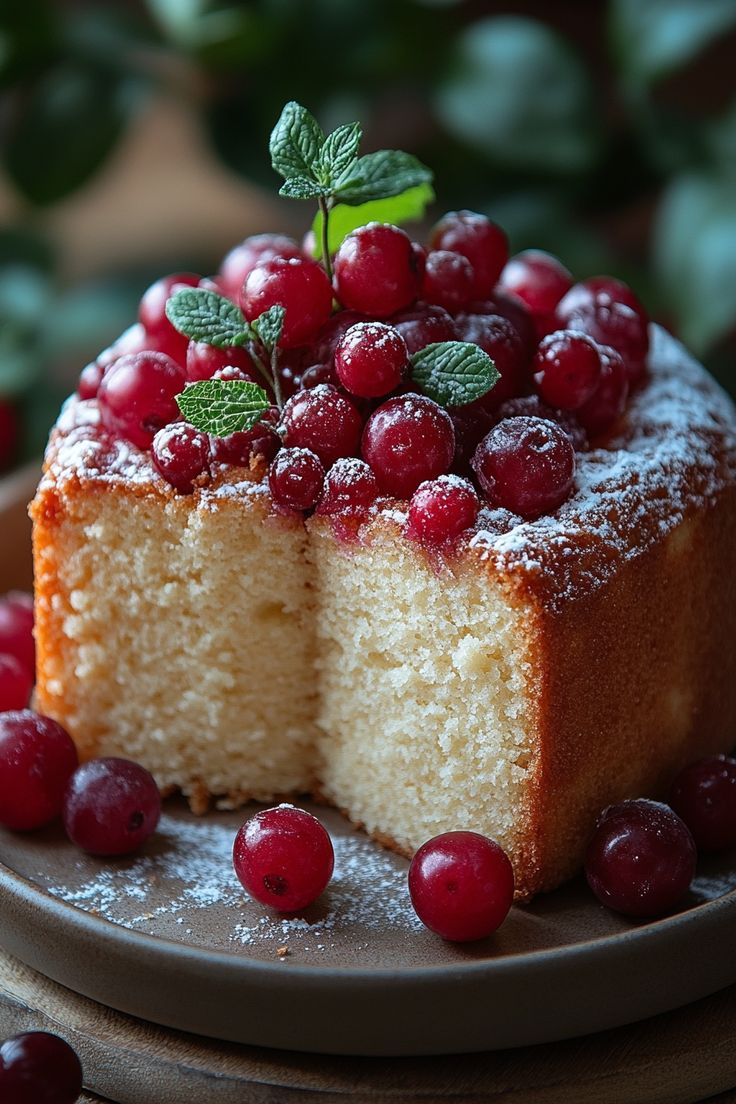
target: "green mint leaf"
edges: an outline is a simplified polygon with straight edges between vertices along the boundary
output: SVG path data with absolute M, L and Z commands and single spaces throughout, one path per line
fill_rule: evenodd
M 232 301 L 214 292 L 199 288 L 187 288 L 179 291 L 167 301 L 165 310 L 168 319 L 178 331 L 191 339 L 221 348 L 242 345 L 252 337 L 251 329 L 242 312 Z
M 220 437 L 227 437 L 233 433 L 251 429 L 259 420 L 263 412 L 269 408 L 270 404 L 266 391 L 256 384 L 244 381 L 228 381 L 211 379 L 197 382 L 189 386 L 175 398 L 179 409 L 188 422 L 201 431 Z
M 412 155 L 399 150 L 382 150 L 360 157 L 333 185 L 333 194 L 340 203 L 354 205 L 395 196 L 415 186 L 432 183 L 433 172 Z
M 288 198 L 297 199 L 307 199 L 328 195 L 330 191 L 320 184 L 304 177 L 291 177 L 285 181 L 279 190 L 280 195 Z
M 286 312 L 284 307 L 278 304 L 271 307 L 257 318 L 252 324 L 252 329 L 270 354 L 274 350 L 281 336 Z
M 396 225 L 423 218 L 427 206 L 434 201 L 435 195 L 431 186 L 426 183 L 409 189 L 396 196 L 352 206 L 340 204 L 331 209 L 329 218 L 328 235 L 330 252 L 334 254 L 346 236 L 355 229 L 373 221 L 389 223 Z M 322 213 L 318 212 L 313 224 L 315 243 L 313 254 L 318 261 L 322 257 Z
M 269 146 L 273 169 L 287 180 L 294 178 L 316 179 L 315 174 L 320 152 L 325 142 L 325 137 L 315 118 L 306 108 L 292 101 L 285 105 L 278 121 L 271 134 Z
M 362 129 L 359 123 L 356 122 L 339 127 L 328 136 L 320 152 L 317 171 L 320 180 L 325 184 L 330 184 L 337 180 L 351 168 L 356 160 L 359 147 L 362 137 Z
M 430 344 L 411 356 L 411 377 L 431 399 L 446 407 L 462 406 L 481 398 L 493 387 L 500 377 L 492 358 L 476 344 L 468 342 L 451 341 Z

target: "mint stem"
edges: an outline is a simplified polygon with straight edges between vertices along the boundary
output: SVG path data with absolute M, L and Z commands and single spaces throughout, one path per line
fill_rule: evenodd
M 328 200 L 324 197 L 320 195 L 318 202 L 322 217 L 321 235 L 322 241 L 322 257 L 325 270 L 331 284 L 333 277 L 332 267 L 329 249 L 329 235 L 328 231 L 329 223 L 329 205 Z
M 275 343 L 271 352 L 271 373 L 273 380 L 273 386 L 276 403 L 279 410 L 283 410 L 283 398 L 280 377 L 278 369 L 278 364 L 279 354 L 277 345 Z
M 274 362 L 277 364 L 277 354 L 275 349 L 272 359 L 270 368 L 265 364 L 251 342 L 247 348 L 251 360 L 254 366 L 266 382 L 267 386 L 273 390 L 277 406 L 280 411 L 283 407 L 283 400 L 280 383 Z

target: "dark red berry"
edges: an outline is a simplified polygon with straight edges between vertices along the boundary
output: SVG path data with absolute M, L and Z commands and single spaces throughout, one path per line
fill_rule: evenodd
M 537 389 L 543 400 L 555 408 L 566 410 L 576 410 L 591 398 L 597 390 L 601 376 L 601 362 L 596 343 L 586 335 L 576 331 L 563 330 L 552 332 L 541 340 L 533 363 L 534 379 Z
M 372 470 L 365 461 L 352 457 L 337 460 L 325 477 L 323 494 L 315 512 L 319 515 L 332 515 L 350 512 L 363 512 L 372 505 L 379 494 L 378 482 Z
M 381 397 L 395 389 L 400 383 L 408 363 L 407 347 L 400 333 L 390 325 L 375 321 L 357 323 L 344 333 L 335 350 L 335 367 L 339 381 L 348 391 L 360 397 L 370 398 Z
M 598 346 L 598 352 L 601 364 L 601 373 L 598 386 L 592 397 L 574 412 L 576 417 L 590 437 L 594 437 L 611 428 L 624 411 L 629 392 L 629 380 L 622 356 L 613 348 L 605 346 Z
M 186 354 L 186 380 L 193 382 L 210 379 L 219 371 L 227 367 L 234 367 L 239 369 L 243 378 L 260 383 L 261 379 L 257 375 L 247 351 L 242 347 L 217 348 L 204 342 L 189 341 Z
M 463 255 L 445 250 L 434 250 L 428 254 L 421 286 L 421 296 L 427 303 L 441 306 L 449 311 L 457 311 L 465 308 L 475 297 L 475 275 L 471 263 Z
M 63 814 L 64 826 L 68 836 L 79 847 L 91 854 L 109 856 L 128 854 L 138 849 L 156 829 L 160 818 L 161 796 L 152 775 L 139 764 L 123 758 L 108 757 L 91 760 L 78 768 L 69 781 L 64 797 Z
M 448 341 L 458 340 L 458 332 L 454 321 L 450 314 L 441 307 L 427 304 L 417 304 L 414 310 L 400 312 L 391 318 L 391 324 L 401 335 L 405 342 L 410 356 L 429 344 Z
M 472 298 L 483 299 L 489 296 L 508 258 L 508 240 L 502 229 L 484 216 L 474 212 L 463 210 L 447 213 L 435 226 L 431 239 L 432 248 L 436 250 L 448 250 L 463 256 L 470 262 L 474 274 L 475 286 Z
M 502 271 L 499 282 L 503 289 L 520 300 L 530 311 L 540 337 L 554 328 L 554 312 L 558 303 L 571 287 L 573 283 L 571 272 L 554 256 L 541 250 L 528 249 L 511 258 Z
M 26 666 L 14 656 L 6 653 L 0 653 L 0 713 L 10 711 L 23 710 L 28 704 L 33 686 L 31 675 Z
M 372 222 L 350 233 L 343 241 L 335 257 L 335 280 L 338 297 L 345 307 L 383 319 L 406 307 L 416 299 L 419 289 L 418 262 L 409 237 L 398 227 Z
M 268 477 L 269 487 L 274 504 L 281 509 L 296 511 L 307 511 L 314 507 L 321 496 L 325 474 L 324 468 L 317 455 L 308 449 L 291 447 L 280 450 L 270 467 Z
M 80 399 L 85 400 L 89 400 L 96 397 L 106 369 L 100 364 L 99 360 L 95 360 L 86 365 L 81 371 L 77 387 L 77 393 Z
M 412 859 L 408 876 L 409 890 L 413 906 L 421 921 L 429 928 L 444 939 L 456 942 L 466 942 L 485 938 L 497 930 L 507 916 L 513 900 L 514 888 L 513 869 L 503 849 L 494 841 L 478 833 L 469 831 L 452 831 L 434 837 L 421 846 Z
M 183 366 L 188 339 L 176 330 L 167 317 L 165 310 L 167 301 L 178 291 L 188 287 L 198 287 L 201 277 L 192 273 L 176 273 L 159 279 L 146 290 L 139 304 L 139 321 L 143 325 L 149 343 L 147 347 L 166 354 Z
M 192 494 L 194 481 L 204 473 L 208 472 L 211 458 L 209 436 L 184 422 L 177 422 L 163 428 L 157 433 L 153 441 L 151 451 L 153 464 L 165 480 L 181 493 Z
M 409 507 L 407 532 L 410 537 L 431 545 L 440 545 L 454 539 L 474 524 L 480 505 L 477 494 L 470 483 L 456 475 L 444 475 L 420 484 L 412 496 Z
M 247 892 L 260 903 L 284 912 L 294 912 L 306 908 L 317 899 L 329 883 L 334 867 L 334 853 L 329 835 L 319 820 L 304 810 L 285 804 L 258 813 L 245 822 L 236 835 L 233 850 L 233 864 L 236 875 Z
M 301 257 L 284 258 L 274 257 L 255 266 L 246 279 L 243 288 L 241 302 L 246 317 L 250 322 L 275 305 L 282 305 L 286 312 L 279 346 L 285 350 L 308 343 L 328 320 L 332 311 L 333 292 L 324 270 L 317 262 Z
M 272 407 L 262 415 L 252 430 L 236 432 L 226 437 L 210 437 L 211 456 L 214 461 L 248 468 L 253 457 L 260 456 L 270 463 L 281 447 L 281 441 L 275 430 L 280 414 L 276 407 Z
M 326 469 L 341 457 L 357 454 L 363 422 L 353 402 L 331 385 L 320 385 L 309 390 L 298 392 L 287 401 L 282 412 L 281 424 L 285 432 L 285 443 L 290 447 L 309 449 L 318 456 Z
M 139 322 L 130 327 L 111 345 L 100 353 L 97 358 L 83 369 L 79 379 L 78 390 L 79 397 L 84 400 L 92 399 L 97 396 L 102 379 L 113 363 L 124 355 L 146 351 L 147 334 L 144 328 Z M 149 351 L 155 350 L 149 343 Z
M 100 387 L 98 397 L 102 422 L 111 432 L 130 441 L 141 449 L 149 448 L 157 431 L 178 418 L 179 414 L 176 398 L 184 389 L 186 379 L 183 371 L 168 355 L 158 352 L 125 355 L 116 361 L 105 375 Z
M 630 385 L 636 382 L 644 375 L 649 344 L 648 317 L 641 303 L 627 285 L 610 277 L 596 277 L 573 286 L 558 304 L 555 313 L 559 328 L 582 330 L 600 344 L 611 346 L 622 355 Z
M 244 282 L 257 264 L 275 257 L 290 258 L 303 256 L 302 251 L 294 239 L 280 234 L 261 234 L 249 237 L 232 249 L 224 258 L 220 270 L 218 281 L 222 288 L 222 293 L 237 302 L 240 297 Z
M 625 801 L 606 809 L 600 817 L 586 852 L 585 871 L 589 885 L 600 901 L 611 909 L 634 917 L 657 917 L 669 911 L 685 896 L 694 875 L 697 855 L 692 835 L 681 819 L 667 805 L 645 799 Z
M 736 759 L 721 755 L 702 759 L 684 768 L 676 778 L 670 791 L 669 804 L 688 827 L 699 850 L 712 851 L 736 847 Z
M 491 356 L 501 377 L 487 394 L 472 404 L 475 409 L 494 410 L 505 400 L 520 394 L 527 385 L 527 359 L 522 342 L 515 327 L 507 318 L 497 315 L 461 314 L 456 319 L 458 339 L 476 344 Z
M 586 450 L 588 446 L 588 440 L 586 431 L 572 412 L 555 409 L 545 404 L 537 394 L 527 395 L 508 400 L 499 407 L 495 414 L 495 424 L 503 419 L 521 416 L 528 416 L 546 419 L 558 423 L 567 434 L 571 441 L 576 452 Z
M 522 342 L 522 346 L 527 360 L 531 359 L 535 352 L 539 338 L 539 334 L 532 315 L 522 302 L 506 292 L 503 288 L 497 286 L 494 290 L 491 298 L 484 304 L 471 304 L 466 313 L 483 313 L 498 314 L 510 321 L 516 330 Z M 558 327 L 555 325 L 550 325 L 550 330 Z M 483 310 L 479 309 L 482 305 Z
M 301 390 L 309 390 L 323 384 L 327 384 L 334 386 L 339 382 L 336 370 L 332 364 L 314 364 L 304 370 L 301 376 L 300 383 Z
M 472 478 L 471 461 L 477 446 L 497 422 L 499 418 L 496 412 L 482 408 L 479 403 L 473 403 L 461 407 L 453 408 L 450 412 L 455 434 L 455 456 L 452 467 L 453 471 L 467 477 Z
M 82 1067 L 76 1054 L 70 1045 L 57 1035 L 44 1032 L 27 1032 L 8 1039 L 0 1047 L 0 1098 L 4 1104 L 75 1104 L 82 1090 L 83 1076 Z
M 480 442 L 472 462 L 481 487 L 490 504 L 502 507 L 525 518 L 531 519 L 554 510 L 568 498 L 573 486 L 575 471 L 575 454 L 569 437 L 557 423 L 531 417 L 517 417 L 503 420 Z
M 331 316 L 304 352 L 304 361 L 305 365 L 326 364 L 332 364 L 336 347 L 345 333 L 356 323 L 366 321 L 365 317 L 356 311 L 348 310 L 340 310 Z
M 19 416 L 15 406 L 6 400 L 0 399 L 0 470 L 4 469 L 9 466 L 15 455 L 20 436 L 20 425 Z
M 363 432 L 362 445 L 363 456 L 373 470 L 384 493 L 400 498 L 409 498 L 422 481 L 447 473 L 452 463 L 455 445 L 453 424 L 447 412 L 435 402 L 425 396 L 410 393 L 387 400 L 370 416 Z
M 0 652 L 11 655 L 21 662 L 30 675 L 35 680 L 35 644 L 33 634 L 34 619 L 33 596 L 26 592 L 12 591 L 0 599 Z
M 419 242 L 413 241 L 411 243 L 412 251 L 414 255 L 416 272 L 420 284 L 426 271 L 427 255 L 427 251 Z
M 76 747 L 66 730 L 52 719 L 28 710 L 0 713 L 0 824 L 17 831 L 32 830 L 43 826 L 55 818 L 61 811 L 65 788 L 78 763 Z

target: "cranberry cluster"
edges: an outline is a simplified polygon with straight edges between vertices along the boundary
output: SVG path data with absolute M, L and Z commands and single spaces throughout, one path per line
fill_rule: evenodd
M 649 319 L 633 292 L 617 279 L 600 277 L 577 283 L 556 257 L 531 249 L 509 259 L 505 233 L 483 215 L 463 211 L 446 214 L 433 229 L 427 250 L 396 226 L 372 223 L 347 235 L 334 258 L 334 280 L 290 238 L 270 233 L 249 238 L 228 253 L 217 276 L 203 280 L 191 273 L 177 273 L 159 280 L 142 297 L 137 324 L 82 372 L 80 397 L 97 397 L 106 429 L 151 452 L 156 469 L 179 491 L 186 494 L 210 474 L 214 462 L 246 466 L 258 455 L 270 464 L 268 480 L 274 505 L 286 511 L 363 515 L 378 495 L 410 499 L 410 535 L 428 544 L 443 544 L 473 524 L 481 499 L 530 519 L 555 509 L 572 493 L 576 451 L 609 429 L 623 412 L 629 391 L 644 378 Z M 188 383 L 211 378 L 261 380 L 244 348 L 218 349 L 184 338 L 165 316 L 166 301 L 182 287 L 210 287 L 237 302 L 250 322 L 277 303 L 286 309 L 279 356 L 280 389 L 287 398 L 282 410 L 273 408 L 254 430 L 215 439 L 180 421 L 175 398 Z M 473 403 L 447 411 L 411 387 L 409 357 L 429 344 L 447 341 L 474 342 L 492 357 L 501 376 L 493 390 Z

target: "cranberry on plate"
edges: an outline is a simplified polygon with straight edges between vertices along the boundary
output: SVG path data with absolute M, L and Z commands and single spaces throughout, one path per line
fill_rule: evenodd
M 334 864 L 334 853 L 329 835 L 319 820 L 304 810 L 285 804 L 258 813 L 245 822 L 237 833 L 233 849 L 233 862 L 236 875 L 247 892 L 259 902 L 285 912 L 294 912 L 306 908 L 324 891 L 332 875 Z

